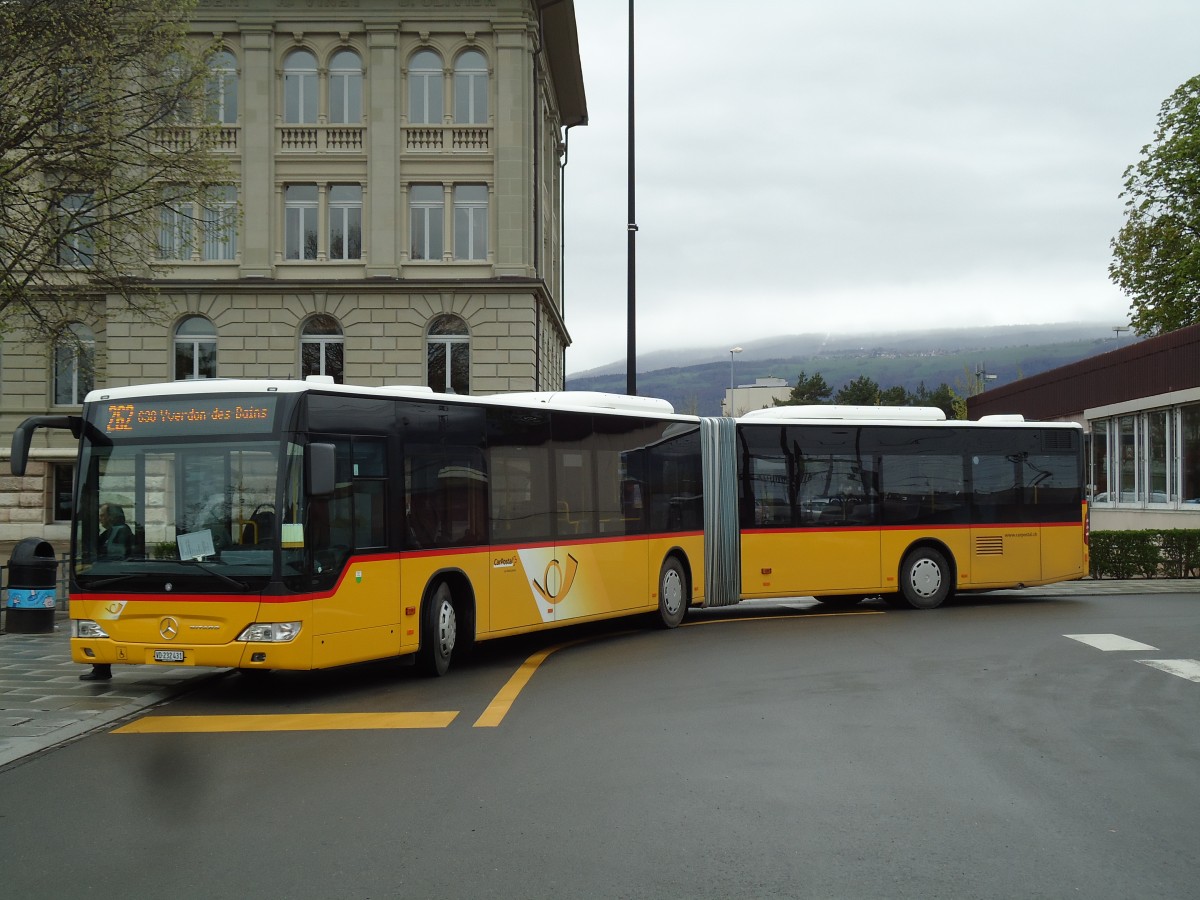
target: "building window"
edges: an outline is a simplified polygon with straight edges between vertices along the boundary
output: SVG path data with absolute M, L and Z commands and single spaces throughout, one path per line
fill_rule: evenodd
M 59 405 L 80 405 L 85 396 L 94 386 L 95 339 L 92 331 L 87 326 L 77 323 L 71 323 L 54 343 L 54 404 Z
M 166 260 L 188 260 L 192 258 L 194 220 L 191 203 L 179 200 L 172 188 L 165 188 L 160 208 L 159 237 L 159 258 Z
M 311 52 L 304 50 L 295 50 L 288 54 L 284 62 L 284 122 L 290 124 L 317 122 L 318 96 L 318 75 L 316 58 Z
M 193 202 L 178 200 L 169 188 L 165 190 L 160 211 L 159 244 L 159 258 L 166 260 L 192 260 L 198 244 L 201 252 L 200 258 L 206 261 L 225 261 L 237 259 L 237 210 L 236 189 L 231 184 L 209 188 L 198 216 Z M 202 230 L 202 240 L 196 241 L 197 222 Z
M 329 122 L 337 124 L 356 124 L 362 122 L 362 93 L 363 77 L 361 59 L 353 50 L 342 50 L 333 55 L 329 70 Z
M 486 260 L 487 254 L 488 188 L 483 185 L 459 185 L 454 188 L 454 259 L 459 260 Z
M 412 185 L 409 192 L 410 206 L 411 260 L 441 260 L 443 254 L 444 191 L 441 185 Z
M 335 318 L 326 314 L 318 314 L 307 319 L 302 327 L 301 340 L 301 377 L 312 375 L 330 376 L 339 384 L 343 382 L 343 334 L 340 326 Z
M 1103 502 L 1108 500 L 1109 478 L 1108 420 L 1097 420 L 1092 425 L 1091 456 L 1091 489 L 1088 497 L 1091 502 Z
M 1200 503 L 1200 405 L 1155 409 L 1092 421 L 1091 500 L 1098 506 L 1120 504 L 1124 506 L 1190 508 L 1185 505 Z
M 294 259 L 315 260 L 317 256 L 318 232 L 318 190 L 316 185 L 293 185 L 286 188 L 285 195 L 285 259 Z
M 1146 414 L 1146 472 L 1145 487 L 1148 492 L 1138 498 L 1153 504 L 1164 504 L 1170 500 L 1173 486 L 1169 477 L 1170 454 L 1168 453 L 1169 439 L 1168 410 L 1156 410 Z
M 434 318 L 427 330 L 427 385 L 436 392 L 465 395 L 469 393 L 470 351 L 470 336 L 465 320 L 456 315 L 445 314 Z
M 456 61 L 454 73 L 454 122 L 462 124 L 486 124 L 488 120 L 488 76 L 487 63 L 482 53 L 472 50 L 461 54 Z
M 75 469 L 73 464 L 61 463 L 52 463 L 53 495 L 51 499 L 51 521 L 56 523 L 61 522 L 69 522 L 72 516 L 73 504 L 74 473 Z
M 93 231 L 95 223 L 95 217 L 93 207 L 93 195 L 89 193 L 73 193 L 65 196 L 58 202 L 57 219 L 58 234 L 57 245 L 57 261 L 59 265 L 73 267 L 90 267 L 93 263 L 95 247 Z
M 235 260 L 237 255 L 237 199 L 236 188 L 231 185 L 214 186 L 208 190 L 203 213 L 204 234 L 203 259 L 210 261 L 226 261 Z
M 174 342 L 175 380 L 207 379 L 216 377 L 217 339 L 215 330 L 211 322 L 203 316 L 190 316 L 181 321 L 175 331 Z
M 207 87 L 207 121 L 223 124 L 236 124 L 238 120 L 238 78 L 236 61 L 232 54 L 226 51 L 220 51 L 212 56 L 209 63 L 209 77 Z
M 328 202 L 329 206 L 329 258 L 334 259 L 361 259 L 362 188 L 358 185 L 334 185 L 329 188 Z
M 424 50 L 413 55 L 409 69 L 409 115 L 408 120 L 410 124 L 441 124 L 443 116 L 443 75 L 441 58 L 435 52 Z
M 1181 502 L 1191 504 L 1200 503 L 1200 405 L 1181 407 L 1180 419 Z
M 1136 417 L 1132 415 L 1120 416 L 1116 421 L 1118 441 L 1118 446 L 1116 474 L 1117 478 L 1116 490 L 1118 499 L 1122 502 L 1133 502 L 1137 495 L 1137 450 Z

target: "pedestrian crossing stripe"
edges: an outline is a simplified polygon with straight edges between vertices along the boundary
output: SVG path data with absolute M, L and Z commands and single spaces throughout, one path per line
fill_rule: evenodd
M 1200 661 L 1192 659 L 1181 659 L 1179 660 L 1136 660 L 1140 663 L 1193 682 L 1200 683 Z

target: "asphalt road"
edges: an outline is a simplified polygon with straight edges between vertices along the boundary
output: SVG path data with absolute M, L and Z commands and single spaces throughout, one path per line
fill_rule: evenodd
M 442 680 L 426 680 L 393 663 L 250 680 L 232 674 L 130 722 L 124 731 L 98 733 L 0 773 L 0 891 L 11 897 L 333 898 L 456 897 L 1155 898 L 1195 898 L 1200 876 L 1200 673 L 1200 593 L 1039 599 L 1030 591 L 1017 598 L 964 600 L 937 611 L 902 612 L 869 603 L 848 614 L 824 614 L 810 603 L 753 604 L 702 614 L 672 633 L 618 623 L 490 643 Z M 511 705 L 494 707 L 507 683 Z

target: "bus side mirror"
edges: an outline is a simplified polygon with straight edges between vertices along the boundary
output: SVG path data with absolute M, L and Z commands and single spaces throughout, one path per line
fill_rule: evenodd
M 14 429 L 12 440 L 10 460 L 10 470 L 14 476 L 25 476 L 28 457 L 34 431 L 38 428 L 52 428 L 69 430 L 77 441 L 82 431 L 82 418 L 78 416 L 59 415 L 55 416 L 46 416 L 28 417 Z
M 307 446 L 305 460 L 306 493 L 313 498 L 325 498 L 333 495 L 336 485 L 335 477 L 336 469 L 335 445 L 327 443 L 311 443 Z

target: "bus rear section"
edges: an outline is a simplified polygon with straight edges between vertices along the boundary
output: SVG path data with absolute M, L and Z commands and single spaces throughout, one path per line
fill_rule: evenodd
M 1081 429 L 1074 424 L 1029 423 L 1012 418 L 980 422 L 946 422 L 940 410 L 810 407 L 759 411 L 738 422 L 739 513 L 742 532 L 742 588 L 744 597 L 811 595 L 838 603 L 880 594 L 899 605 L 933 608 L 957 591 L 985 590 L 1045 584 L 1086 575 Z

